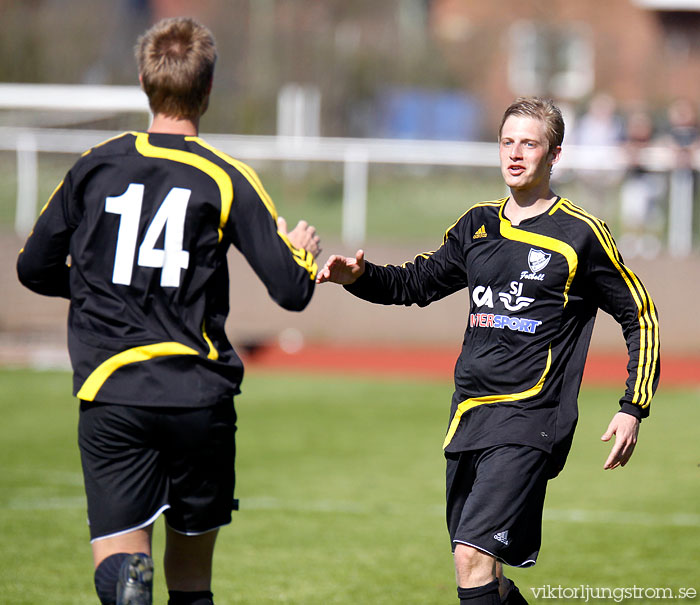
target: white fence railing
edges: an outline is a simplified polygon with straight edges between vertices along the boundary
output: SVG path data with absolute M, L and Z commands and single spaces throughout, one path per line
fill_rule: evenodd
M 139 86 L 32 84 L 0 83 L 0 109 L 22 109 L 48 111 L 88 111 L 149 113 L 148 99 Z
M 225 152 L 244 160 L 269 160 L 343 163 L 343 186 L 342 238 L 352 244 L 365 240 L 368 170 L 371 164 L 412 164 L 447 166 L 498 167 L 498 149 L 494 143 L 292 137 L 202 135 L 205 139 Z M 38 154 L 42 152 L 79 153 L 119 133 L 115 132 L 32 128 L 0 128 L 0 150 L 16 151 L 18 177 L 15 228 L 20 235 L 25 235 L 32 226 L 37 208 Z M 146 97 L 138 86 L 103 86 L 0 83 L 0 110 L 36 110 L 54 112 L 150 113 Z M 685 172 L 675 169 L 674 152 L 665 146 L 645 149 L 640 158 L 647 170 L 670 173 L 667 225 L 668 251 L 675 256 L 685 256 L 691 253 L 693 240 L 693 189 Z M 619 147 L 578 147 L 567 144 L 557 169 L 609 171 L 622 174 L 627 167 L 627 155 Z M 695 170 L 700 169 L 700 154 L 693 157 Z
M 343 190 L 342 233 L 343 241 L 349 244 L 361 243 L 365 239 L 368 178 L 370 164 L 389 164 L 478 167 L 498 167 L 498 148 L 496 143 L 292 137 L 203 134 L 202 138 L 226 153 L 245 161 L 268 160 L 343 163 Z M 0 127 L 0 150 L 16 151 L 18 179 L 15 229 L 21 235 L 26 235 L 34 222 L 37 205 L 38 154 L 44 152 L 77 154 L 120 133 L 109 131 Z M 693 191 L 687 187 L 674 187 L 675 175 L 674 153 L 670 148 L 659 146 L 645 149 L 640 158 L 648 170 L 670 173 L 668 224 L 668 250 L 673 256 L 682 257 L 691 253 L 693 236 Z M 567 145 L 556 170 L 587 170 L 625 172 L 628 157 L 620 147 L 584 147 Z M 695 168 L 700 167 L 700 158 L 695 157 Z

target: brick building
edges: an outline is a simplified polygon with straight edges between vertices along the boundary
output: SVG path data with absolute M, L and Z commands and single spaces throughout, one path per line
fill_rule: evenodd
M 447 60 L 461 82 L 497 113 L 516 94 L 545 94 L 576 104 L 586 100 L 594 91 L 606 91 L 618 100 L 622 107 L 629 108 L 643 102 L 652 108 L 663 106 L 676 97 L 686 97 L 700 101 L 700 2 L 693 0 L 589 0 L 582 2 L 567 0 L 500 0 L 496 3 L 477 0 L 434 0 L 430 3 L 429 26 Z

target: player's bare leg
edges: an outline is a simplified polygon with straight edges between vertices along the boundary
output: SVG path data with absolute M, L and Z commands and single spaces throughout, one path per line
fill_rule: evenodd
M 97 568 L 102 561 L 113 554 L 120 553 L 140 553 L 151 554 L 151 540 L 153 529 L 152 525 L 145 528 L 136 530 L 117 536 L 96 540 L 92 544 L 94 567 Z
M 201 535 L 189 536 L 176 532 L 166 524 L 166 542 L 164 560 L 164 570 L 167 587 L 170 591 L 187 592 L 211 591 L 212 563 L 215 544 L 218 534 L 218 530 L 214 530 Z
M 454 553 L 454 558 L 456 574 L 458 585 L 467 588 L 479 586 L 486 584 L 496 579 L 496 562 L 493 557 L 473 547 L 463 544 L 457 544 Z
M 499 596 L 503 605 L 527 605 L 527 601 L 526 601 L 513 581 L 508 578 L 504 575 L 503 566 L 500 562 L 496 562 L 496 575 L 499 582 Z
M 496 562 L 495 569 L 496 578 L 498 579 L 499 583 L 499 594 L 502 600 L 506 593 L 509 587 L 509 583 L 508 579 L 504 576 L 503 567 L 500 562 Z
M 459 598 L 462 605 L 500 605 L 500 599 L 498 591 L 498 581 L 496 577 L 496 562 L 493 557 L 473 547 L 463 544 L 457 544 L 454 553 L 454 559 Z

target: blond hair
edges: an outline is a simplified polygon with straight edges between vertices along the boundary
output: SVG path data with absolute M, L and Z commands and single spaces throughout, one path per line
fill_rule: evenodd
M 214 37 L 207 28 L 190 18 L 171 18 L 159 21 L 143 34 L 138 40 L 135 51 L 142 86 L 149 99 L 149 105 L 154 113 L 176 118 L 197 119 L 206 109 L 217 55 Z
M 549 152 L 555 148 L 561 146 L 564 136 L 565 127 L 563 118 L 560 109 L 555 105 L 551 99 L 546 99 L 535 97 L 520 97 L 513 102 L 505 111 L 499 129 L 498 134 L 499 140 L 506 120 L 511 116 L 520 116 L 533 118 L 541 121 L 545 126 L 545 133 L 549 146 Z

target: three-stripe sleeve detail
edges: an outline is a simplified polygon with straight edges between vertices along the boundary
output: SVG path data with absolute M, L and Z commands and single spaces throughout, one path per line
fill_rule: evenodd
M 642 408 L 648 407 L 652 398 L 654 377 L 659 355 L 659 328 L 657 316 L 654 304 L 648 292 L 636 275 L 625 265 L 609 231 L 604 223 L 569 201 L 565 200 L 560 207 L 562 211 L 588 224 L 595 235 L 612 264 L 619 273 L 627 287 L 637 308 L 637 316 L 639 324 L 639 339 L 640 347 L 632 403 Z
M 197 137 L 187 137 L 187 140 L 195 142 L 238 170 L 241 175 L 246 179 L 256 192 L 276 224 L 278 218 L 278 214 L 273 201 L 264 188 L 255 170 L 243 162 L 233 158 L 213 147 Z M 310 279 L 315 280 L 318 268 L 314 258 L 312 254 L 303 248 L 298 248 L 293 245 L 285 234 L 278 230 L 277 233 L 282 240 L 291 252 L 293 258 L 297 264 L 306 270 L 309 275 Z

